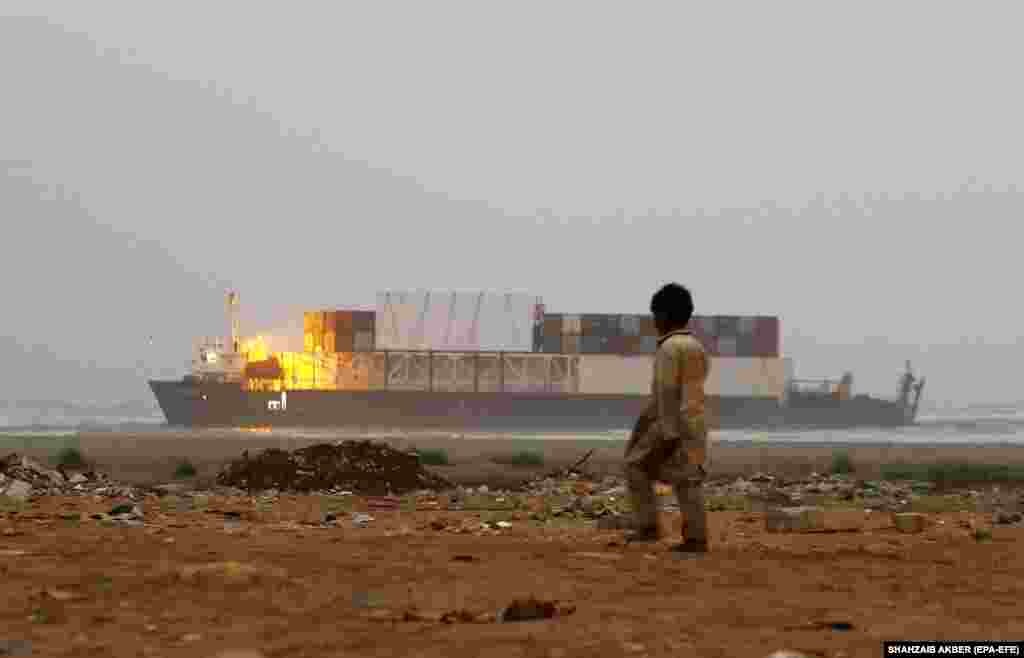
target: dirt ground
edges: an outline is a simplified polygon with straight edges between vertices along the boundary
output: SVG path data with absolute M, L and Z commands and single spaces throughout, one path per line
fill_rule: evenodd
M 116 480 L 137 483 L 170 480 L 179 461 L 186 458 L 197 468 L 201 479 L 211 479 L 228 460 L 235 459 L 246 449 L 253 453 L 272 447 L 290 450 L 326 441 L 363 436 L 319 436 L 315 438 L 291 438 L 259 433 L 196 434 L 192 433 L 96 433 L 82 433 L 72 443 Z M 395 447 L 445 450 L 452 464 L 436 468 L 437 472 L 455 483 L 510 488 L 558 467 L 567 466 L 594 448 L 586 467 L 597 474 L 621 474 L 623 441 L 525 440 L 521 439 L 422 437 L 401 436 L 384 439 Z M 828 471 L 837 448 L 843 448 L 851 458 L 857 477 L 876 478 L 882 464 L 918 464 L 942 462 L 989 464 L 1024 464 L 1024 446 L 944 446 L 864 445 L 834 446 L 797 444 L 713 442 L 711 453 L 711 475 L 749 475 L 759 471 L 791 476 Z M 0 444 L 0 453 L 15 451 L 45 460 L 53 457 L 54 449 L 45 441 Z M 491 458 L 520 451 L 542 452 L 545 463 L 537 466 L 514 466 L 494 464 Z
M 282 496 L 277 499 L 151 496 L 142 501 L 144 524 L 130 528 L 91 514 L 109 513 L 119 501 L 85 495 L 36 499 L 21 508 L 0 511 L 0 657 L 29 647 L 36 656 L 254 657 L 285 658 L 332 656 L 510 656 L 554 658 L 576 656 L 766 656 L 779 649 L 795 649 L 811 656 L 879 656 L 882 641 L 895 639 L 1020 640 L 1024 635 L 1019 603 L 1024 596 L 1024 527 L 992 526 L 991 515 L 972 512 L 932 514 L 924 532 L 905 535 L 894 528 L 888 512 L 828 511 L 829 534 L 768 534 L 761 514 L 710 512 L 711 554 L 697 559 L 676 559 L 666 550 L 679 534 L 679 513 L 664 513 L 665 541 L 650 547 L 622 546 L 620 532 L 597 529 L 592 521 L 531 521 L 528 509 L 500 512 L 445 511 L 437 499 L 420 498 L 416 509 L 372 510 L 361 497 Z M 95 434 L 79 437 L 77 447 L 113 479 L 141 483 L 168 482 L 179 459 L 188 458 L 209 479 L 226 460 L 271 446 L 293 449 L 325 439 L 289 440 L 272 437 Z M 434 469 L 454 481 L 511 485 L 575 460 L 593 446 L 576 442 L 490 441 L 436 438 L 390 441 L 398 446 L 446 449 L 453 464 Z M 827 470 L 834 447 L 718 444 L 713 447 L 716 474 L 764 472 L 780 474 Z M 1020 463 L 1024 450 L 1009 448 L 857 447 L 847 449 L 859 475 L 870 475 L 880 464 L 941 462 Z M 565 614 L 547 620 L 500 624 L 494 616 L 512 601 L 529 597 L 558 601 Z M 512 467 L 491 463 L 491 456 L 526 449 L 544 452 L 544 466 Z M 622 444 L 599 448 L 588 465 L 595 471 L 619 472 Z M 375 517 L 365 528 L 355 524 L 353 515 L 363 510 Z M 22 454 L 50 457 L 45 447 L 27 446 Z M 501 517 L 508 527 L 480 527 Z M 337 515 L 335 524 L 322 524 L 327 512 Z M 251 653 L 220 653 L 234 647 Z
M 993 527 L 990 541 L 977 541 L 973 528 L 989 526 L 986 517 L 967 513 L 937 515 L 922 534 L 900 534 L 885 513 L 832 512 L 835 527 L 861 526 L 858 531 L 829 534 L 766 534 L 760 515 L 711 513 L 712 554 L 684 561 L 665 552 L 669 542 L 645 548 L 622 547 L 619 534 L 582 523 L 545 527 L 512 512 L 507 530 L 475 530 L 482 513 L 402 510 L 375 511 L 368 527 L 356 527 L 349 515 L 362 507 L 356 499 L 335 528 L 303 524 L 323 518 L 324 498 L 282 497 L 270 507 L 247 498 L 211 498 L 190 507 L 168 498 L 144 500 L 146 526 L 110 527 L 87 514 L 110 511 L 111 502 L 90 497 L 41 499 L 19 512 L 0 515 L 0 644 L 27 640 L 37 656 L 213 656 L 232 648 L 259 651 L 242 655 L 287 658 L 331 656 L 514 656 L 518 657 L 623 656 L 763 656 L 785 647 L 818 656 L 880 656 L 881 641 L 896 639 L 1017 639 L 1024 637 L 1020 603 L 1024 593 L 1024 529 Z M 532 596 L 576 607 L 571 614 L 544 621 L 497 623 L 488 618 L 514 599 Z M 442 623 L 437 616 L 463 609 L 477 622 Z M 662 520 L 672 534 L 678 533 L 679 515 L 666 514 Z M 466 535 L 444 529 L 468 522 Z

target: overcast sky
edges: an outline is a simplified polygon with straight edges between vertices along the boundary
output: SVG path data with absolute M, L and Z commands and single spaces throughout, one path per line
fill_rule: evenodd
M 909 2 L 636 3 L 570 2 L 460 3 L 54 2 L 0 3 L 0 213 L 5 230 L 0 271 L 6 283 L 3 354 L 26 375 L 0 387 L 9 399 L 57 395 L 74 399 L 147 398 L 142 375 L 182 373 L 193 336 L 222 330 L 224 288 L 240 289 L 247 329 L 300 332 L 302 308 L 372 304 L 379 288 L 490 288 L 535 291 L 556 312 L 643 312 L 655 287 L 670 279 L 692 285 L 700 312 L 781 315 L 785 349 L 802 376 L 834 376 L 853 369 L 858 389 L 893 396 L 905 357 L 930 379 L 926 396 L 938 404 L 1020 400 L 1022 310 L 1018 256 L 1024 195 L 1019 63 L 1024 60 L 1019 3 Z

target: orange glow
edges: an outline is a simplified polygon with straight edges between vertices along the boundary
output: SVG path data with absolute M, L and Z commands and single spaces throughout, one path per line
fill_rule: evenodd
M 265 340 L 262 336 L 256 336 L 242 341 L 240 350 L 247 362 L 262 361 L 268 359 L 270 354 L 269 349 Z

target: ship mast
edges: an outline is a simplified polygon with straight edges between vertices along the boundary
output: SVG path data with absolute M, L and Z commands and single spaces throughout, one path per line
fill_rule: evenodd
M 227 295 L 227 310 L 230 329 L 230 341 L 229 343 L 232 354 L 239 354 L 239 340 L 240 329 L 238 312 L 239 308 L 239 294 L 233 291 L 229 291 Z

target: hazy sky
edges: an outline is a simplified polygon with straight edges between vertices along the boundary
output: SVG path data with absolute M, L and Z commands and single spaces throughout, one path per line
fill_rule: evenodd
M 301 329 L 301 308 L 372 304 L 378 288 L 513 288 L 541 294 L 553 312 L 643 312 L 655 286 L 673 279 L 692 285 L 700 312 L 781 315 L 785 348 L 802 376 L 836 376 L 850 368 L 860 389 L 892 396 L 905 357 L 929 378 L 928 399 L 941 404 L 1024 399 L 1017 374 L 1024 361 L 1018 256 L 1024 198 L 1022 104 L 1016 70 L 1024 59 L 1018 3 L 910 2 L 635 3 L 569 2 L 464 3 L 46 2 L 0 3 L 0 213 L 6 231 L 0 273 L 8 283 L 3 353 L 33 375 L 0 386 L 9 399 L 51 392 L 75 399 L 148 397 L 141 375 L 182 373 L 193 336 L 221 330 L 223 288 L 239 287 L 248 329 Z M 90 367 L 110 372 L 93 385 Z

